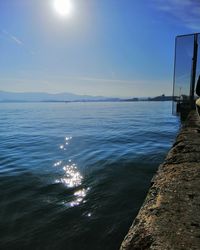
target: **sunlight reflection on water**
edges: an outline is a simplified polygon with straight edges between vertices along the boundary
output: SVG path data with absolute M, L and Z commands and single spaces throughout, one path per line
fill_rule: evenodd
M 61 183 L 67 187 L 68 188 L 74 188 L 78 187 L 82 185 L 83 177 L 79 171 L 75 163 L 72 163 L 72 160 L 70 159 L 68 160 L 69 164 L 63 166 L 61 160 L 57 161 L 53 166 L 56 167 L 62 167 L 62 170 L 64 170 L 64 174 L 62 178 L 56 180 L 55 183 Z M 78 206 L 79 205 L 86 202 L 84 199 L 90 189 L 91 188 L 82 188 L 75 192 L 74 193 L 74 199 L 70 202 L 65 202 L 61 203 L 63 204 L 70 207 Z M 71 137 L 65 137 L 65 145 L 69 145 L 69 141 L 73 138 Z M 65 150 L 64 145 L 62 145 L 58 147 Z
M 70 206 L 73 207 L 78 205 L 83 202 L 84 204 L 85 202 L 84 198 L 86 197 L 87 193 L 90 189 L 90 188 L 85 189 L 84 187 L 83 189 L 79 190 L 74 193 L 74 195 L 76 198 L 74 201 L 70 202 Z
M 70 137 L 65 137 L 65 141 L 64 144 L 63 144 L 58 147 L 62 150 L 66 150 L 65 145 L 68 146 L 69 145 L 69 141 L 73 138 L 71 136 Z M 64 144 L 66 144 L 64 145 Z
M 62 162 L 63 161 L 59 161 L 55 163 L 54 166 L 55 167 L 60 166 Z
M 77 169 L 76 165 L 74 164 L 70 165 L 67 165 L 63 167 L 63 169 L 65 172 L 65 174 L 63 178 L 61 178 L 61 182 L 67 186 L 67 187 L 71 188 L 76 187 L 82 184 L 82 180 L 83 178 L 79 171 Z
M 78 170 L 76 165 L 74 164 L 70 165 L 67 165 L 62 168 L 64 171 L 64 176 L 61 178 L 56 180 L 55 183 L 60 183 L 64 184 L 67 188 L 72 188 L 79 187 L 82 183 L 83 177 L 79 171 Z M 74 193 L 74 199 L 70 202 L 63 202 L 64 205 L 71 207 L 77 206 L 81 204 L 81 203 L 85 203 L 84 197 L 85 198 L 87 194 L 87 192 L 91 189 L 89 188 L 82 188 L 75 192 Z M 55 163 L 54 166 L 59 166 L 61 163 L 61 161 Z

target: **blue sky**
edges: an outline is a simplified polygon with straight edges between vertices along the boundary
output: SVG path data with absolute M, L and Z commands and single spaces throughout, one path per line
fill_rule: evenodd
M 68 92 L 80 94 L 126 97 L 131 96 L 153 96 L 162 94 L 171 95 L 172 91 L 173 64 L 175 36 L 200 31 L 200 2 L 193 0 L 114 0 L 70 0 L 73 10 L 70 16 L 64 17 L 58 14 L 54 7 L 54 0 L 0 0 L 0 90 L 20 92 L 47 92 L 51 93 Z

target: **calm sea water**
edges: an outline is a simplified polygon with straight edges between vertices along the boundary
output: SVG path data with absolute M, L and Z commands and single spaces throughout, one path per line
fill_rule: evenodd
M 56 249 L 79 250 L 114 250 L 118 249 L 133 220 L 142 204 L 150 184 L 150 180 L 167 153 L 175 139 L 179 126 L 178 118 L 171 115 L 171 102 L 134 102 L 131 103 L 0 103 L 0 249 Z

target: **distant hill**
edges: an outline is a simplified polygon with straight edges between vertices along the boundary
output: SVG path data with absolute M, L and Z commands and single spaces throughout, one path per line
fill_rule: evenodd
M 124 99 L 121 101 L 128 102 L 135 102 L 140 100 L 141 99 L 137 98 L 133 97 L 135 98 Z
M 0 102 L 61 102 L 80 101 L 118 101 L 121 99 L 115 98 L 111 98 L 100 96 L 78 95 L 71 93 L 64 93 L 52 94 L 40 92 L 23 92 L 25 93 L 10 92 L 0 91 Z
M 152 98 L 148 98 L 148 101 L 172 101 L 173 99 L 173 97 L 171 96 L 165 96 L 163 93 L 163 95 Z

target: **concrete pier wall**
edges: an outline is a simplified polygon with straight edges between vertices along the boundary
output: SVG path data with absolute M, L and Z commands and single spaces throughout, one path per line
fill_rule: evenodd
M 161 250 L 200 250 L 200 121 L 195 111 L 192 111 L 189 115 L 187 120 L 183 126 L 173 146 L 162 165 L 160 165 L 157 173 L 152 180 L 152 184 L 145 201 L 122 244 L 120 250 L 142 250 L 146 249 Z

